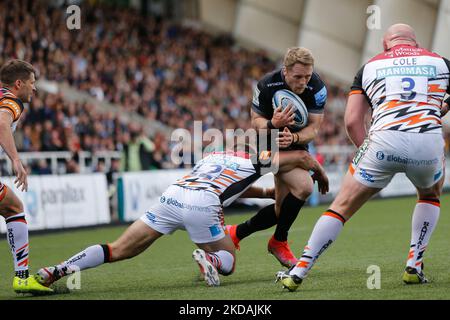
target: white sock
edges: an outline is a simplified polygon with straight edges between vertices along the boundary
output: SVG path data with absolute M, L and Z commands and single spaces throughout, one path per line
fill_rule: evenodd
M 288 274 L 294 275 L 294 274 L 301 278 L 305 278 L 315 262 L 324 251 L 334 242 L 344 226 L 345 220 L 344 218 L 335 212 L 329 210 L 320 217 L 315 226 L 309 240 L 307 245 L 304 250 L 302 255 L 297 264 Z
M 108 245 L 93 245 L 80 252 L 76 254 L 72 257 L 57 266 L 58 270 L 60 270 L 64 275 L 87 269 L 96 267 L 102 264 L 110 261 L 110 250 Z
M 415 207 L 412 219 L 411 248 L 408 256 L 407 265 L 409 267 L 416 268 L 418 272 L 421 272 L 423 256 L 429 241 L 438 221 L 440 213 L 440 204 L 438 199 L 430 199 L 428 200 L 419 200 Z
M 7 228 L 7 238 L 13 258 L 14 263 L 14 267 L 16 275 L 22 278 L 28 278 L 29 249 L 28 232 L 28 228 L 24 213 L 20 213 L 9 217 L 5 219 Z
M 224 250 L 222 250 L 215 252 L 207 253 L 207 255 L 212 264 L 214 265 L 220 274 L 225 275 L 230 275 L 234 270 L 234 264 L 235 260 L 233 255 L 229 252 Z

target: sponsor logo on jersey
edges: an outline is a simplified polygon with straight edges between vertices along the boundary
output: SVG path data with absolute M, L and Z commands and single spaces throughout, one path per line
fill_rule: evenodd
M 367 173 L 367 171 L 363 169 L 362 170 L 361 168 L 359 173 L 362 178 L 367 181 L 372 183 L 376 182 L 373 179 L 373 175 Z
M 440 161 L 436 158 L 431 160 L 423 160 L 411 159 L 406 157 L 402 157 L 393 155 L 387 155 L 386 160 L 389 162 L 395 162 L 407 165 L 420 166 L 429 166 L 434 165 Z
M 190 210 L 204 212 L 208 212 L 210 211 L 210 207 L 205 207 L 188 204 L 184 203 L 172 198 L 167 198 L 167 201 L 164 197 L 164 200 L 166 200 L 166 204 L 168 205 L 177 207 L 181 209 L 185 209 Z
M 222 230 L 219 225 L 212 225 L 214 226 L 210 226 L 209 229 L 212 237 L 214 237 L 221 234 Z
M 437 74 L 436 67 L 429 65 L 422 66 L 403 66 L 389 67 L 376 70 L 377 79 L 383 79 L 387 77 L 394 76 L 419 76 L 431 78 L 435 78 Z
M 383 160 L 385 157 L 384 153 L 382 151 L 378 151 L 376 154 L 376 156 L 378 160 Z
M 156 223 L 156 216 L 152 213 L 150 212 L 146 212 L 146 216 L 150 222 L 151 221 L 152 223 Z
M 271 87 L 280 86 L 284 85 L 284 82 L 274 82 L 276 83 L 271 83 L 267 84 L 267 87 Z
M 253 97 L 253 101 L 252 101 L 255 106 L 259 106 L 259 99 L 260 91 L 257 86 L 256 86 L 254 90 Z
M 325 104 L 327 97 L 327 90 L 325 86 L 321 89 L 321 90 L 314 95 L 316 102 L 317 105 L 320 106 Z

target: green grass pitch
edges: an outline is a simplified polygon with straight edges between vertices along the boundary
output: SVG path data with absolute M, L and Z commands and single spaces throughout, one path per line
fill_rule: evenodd
M 266 252 L 266 244 L 274 229 L 258 232 L 241 242 L 241 250 L 237 252 L 236 272 L 228 277 L 221 277 L 222 286 L 210 289 L 198 276 L 198 267 L 190 256 L 195 247 L 184 231 L 177 231 L 174 235 L 163 237 L 145 252 L 136 258 L 87 270 L 81 274 L 81 289 L 64 293 L 65 279 L 60 280 L 57 284 L 60 294 L 42 297 L 29 297 L 15 294 L 12 290 L 12 263 L 8 246 L 5 240 L 0 241 L 0 300 L 9 299 L 183 299 L 207 300 L 214 299 L 226 300 L 233 299 L 257 300 L 318 299 L 450 299 L 450 261 L 449 236 L 450 224 L 449 209 L 450 195 L 446 194 L 442 199 L 441 217 L 425 256 L 425 274 L 432 282 L 425 285 L 406 286 L 402 283 L 401 278 L 409 248 L 411 217 L 415 202 L 415 198 L 406 198 L 370 201 L 347 223 L 338 239 L 319 260 L 298 291 L 293 294 L 282 290 L 279 284 L 274 284 L 274 274 L 282 268 L 274 258 Z M 55 264 L 68 258 L 90 245 L 114 241 L 126 227 L 120 226 L 42 235 L 31 235 L 30 240 L 30 250 L 31 273 L 40 267 Z M 292 228 L 289 238 L 295 254 L 300 254 L 317 220 L 326 207 L 304 208 Z M 367 289 L 367 281 L 370 275 L 366 270 L 372 264 L 381 268 L 381 288 L 372 290 Z M 242 222 L 254 212 L 248 214 L 226 215 L 226 223 L 233 224 Z

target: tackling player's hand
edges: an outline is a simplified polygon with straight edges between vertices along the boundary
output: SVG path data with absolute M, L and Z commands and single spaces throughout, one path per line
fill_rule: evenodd
M 274 110 L 274 112 L 273 116 L 271 120 L 272 124 L 275 128 L 280 128 L 292 125 L 296 124 L 295 123 L 294 117 L 295 119 L 294 108 L 291 102 L 283 111 L 282 107 L 278 107 L 278 108 Z
M 19 159 L 12 161 L 12 166 L 14 173 L 16 177 L 14 183 L 19 190 L 21 186 L 21 191 L 27 191 L 28 187 L 27 178 L 27 173 Z
M 276 142 L 280 149 L 281 148 L 286 148 L 290 146 L 293 143 L 294 139 L 293 135 L 287 127 L 285 127 L 283 131 L 278 133 L 278 138 L 276 138 Z
M 448 103 L 444 102 L 443 105 L 443 107 L 441 109 L 441 118 L 445 116 L 448 112 L 450 107 Z
M 322 168 L 322 170 L 314 172 L 314 173 L 312 176 L 313 180 L 318 182 L 318 189 L 321 194 L 325 195 L 329 190 L 329 181 L 327 176 L 324 170 Z

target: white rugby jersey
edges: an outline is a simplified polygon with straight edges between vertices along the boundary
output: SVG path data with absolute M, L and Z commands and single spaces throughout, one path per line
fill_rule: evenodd
M 398 45 L 376 56 L 361 68 L 355 78 L 350 94 L 364 94 L 372 108 L 372 124 L 369 132 L 384 130 L 391 130 L 421 133 L 429 133 L 442 134 L 442 129 L 440 112 L 446 92 L 450 94 L 450 62 L 446 59 L 425 49 L 407 45 Z
M 174 184 L 180 187 L 197 190 L 204 190 L 212 193 L 218 196 L 223 205 L 227 206 L 240 196 L 243 192 L 249 188 L 251 184 L 261 177 L 259 164 L 253 164 L 254 162 L 248 153 L 242 152 L 213 152 L 198 162 L 191 173 L 176 181 Z

